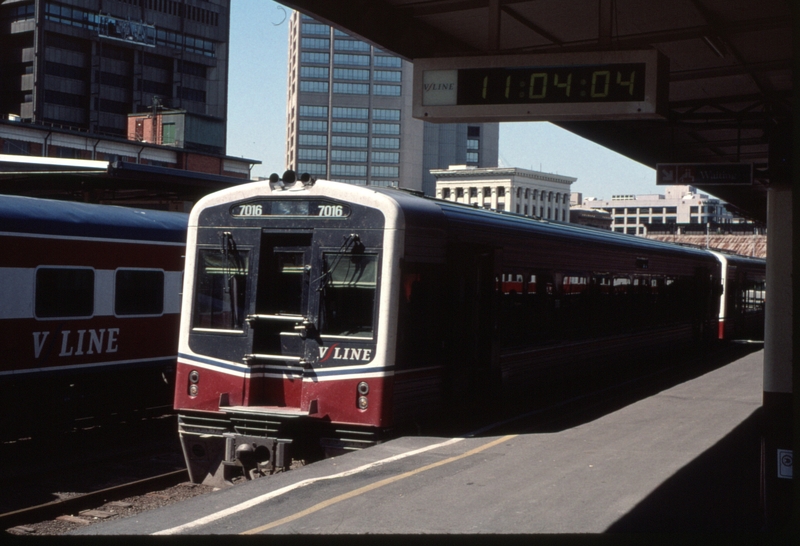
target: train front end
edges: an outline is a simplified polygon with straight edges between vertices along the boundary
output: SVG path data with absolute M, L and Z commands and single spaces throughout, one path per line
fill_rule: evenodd
M 207 196 L 193 210 L 189 226 L 175 398 L 181 442 L 192 482 L 223 485 L 239 474 L 247 479 L 289 466 L 293 457 L 321 450 L 334 453 L 374 444 L 391 424 L 391 376 L 395 343 L 392 295 L 398 295 L 402 214 L 393 201 L 369 189 L 326 181 L 298 181 L 288 172 L 283 179 L 243 185 Z

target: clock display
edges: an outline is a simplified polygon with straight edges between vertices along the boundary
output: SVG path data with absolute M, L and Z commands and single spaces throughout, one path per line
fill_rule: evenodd
M 601 65 L 494 68 L 459 69 L 457 77 L 457 105 L 562 103 L 643 101 L 645 95 L 646 63 L 619 63 Z
M 414 59 L 413 117 L 431 122 L 444 123 L 523 121 L 565 121 L 631 119 L 663 119 L 668 111 L 669 59 L 656 50 L 598 51 L 474 56 Z

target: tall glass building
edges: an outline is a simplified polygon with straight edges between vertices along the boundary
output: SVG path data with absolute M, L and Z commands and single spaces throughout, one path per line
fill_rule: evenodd
M 413 64 L 298 12 L 294 12 L 290 20 L 287 125 L 287 166 L 300 172 L 307 172 L 315 176 L 360 185 L 394 186 L 423 191 L 429 195 L 435 195 L 436 180 L 429 170 L 456 164 L 484 167 L 497 165 L 499 124 L 430 124 L 411 117 Z

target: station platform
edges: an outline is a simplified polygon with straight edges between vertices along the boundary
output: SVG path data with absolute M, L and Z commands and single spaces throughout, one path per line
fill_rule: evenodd
M 717 369 L 572 428 L 544 433 L 459 438 L 405 437 L 361 451 L 311 464 L 293 471 L 245 483 L 130 518 L 100 523 L 71 533 L 77 535 L 352 534 L 473 534 L 692 533 L 759 534 L 763 526 L 759 503 L 760 433 L 763 351 L 757 351 Z

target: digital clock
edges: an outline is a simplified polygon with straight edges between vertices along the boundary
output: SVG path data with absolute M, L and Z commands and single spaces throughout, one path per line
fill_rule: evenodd
M 435 122 L 549 120 L 615 119 L 641 117 L 661 117 L 666 105 L 667 60 L 655 50 L 643 51 L 594 52 L 539 55 L 525 55 L 415 60 L 414 117 Z

